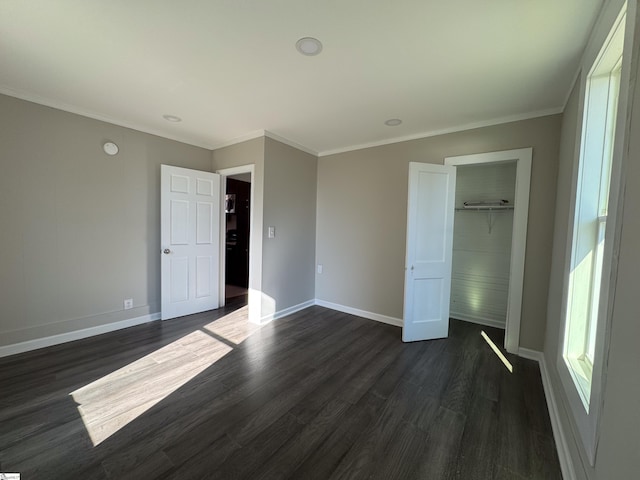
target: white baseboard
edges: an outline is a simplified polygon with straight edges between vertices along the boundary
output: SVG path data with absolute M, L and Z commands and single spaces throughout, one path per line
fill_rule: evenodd
M 60 344 L 122 329 L 160 319 L 160 312 L 97 326 L 56 335 L 41 338 L 4 346 L 0 346 L 0 358 Z
M 272 314 L 264 315 L 260 320 L 260 324 L 265 324 L 292 314 L 314 305 L 316 300 L 312 299 L 276 312 Z
M 357 316 L 391 325 L 401 327 L 403 326 L 403 320 L 396 318 L 375 313 L 362 310 L 355 308 L 333 303 L 318 299 L 314 300 L 316 305 Z
M 576 480 L 576 476 L 570 454 L 566 435 L 561 422 L 558 405 L 547 367 L 545 358 L 542 352 L 524 348 L 519 348 L 518 355 L 521 357 L 537 361 L 540 369 L 542 382 L 548 409 L 557 451 L 563 477 L 564 480 Z
M 536 361 L 540 363 L 542 358 L 543 358 L 542 352 L 535 350 L 519 347 L 518 352 L 518 356 L 519 356 L 523 358 L 532 360 Z
M 501 329 L 505 330 L 506 326 L 505 322 L 495 320 L 481 317 L 473 316 L 462 314 L 455 312 L 450 312 L 450 318 L 487 326 Z
M 0 358 L 26 352 L 90 337 L 138 325 L 161 319 L 161 312 L 145 315 L 129 319 L 65 333 L 41 338 L 4 346 L 0 346 Z M 312 299 L 297 305 L 282 310 L 266 316 L 261 319 L 261 323 L 268 323 L 314 305 L 316 300 Z

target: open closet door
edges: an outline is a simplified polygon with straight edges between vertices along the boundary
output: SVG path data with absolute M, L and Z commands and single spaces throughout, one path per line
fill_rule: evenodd
M 162 165 L 161 170 L 161 315 L 162 320 L 219 308 L 220 200 L 220 175 L 213 173 Z
M 448 337 L 451 279 L 456 169 L 452 166 L 448 166 L 411 162 L 409 166 L 409 177 L 406 256 L 405 275 L 403 341 L 406 342 Z

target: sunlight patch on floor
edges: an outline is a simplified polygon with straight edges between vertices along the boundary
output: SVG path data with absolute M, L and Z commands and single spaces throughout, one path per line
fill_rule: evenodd
M 245 306 L 241 308 L 219 319 L 218 319 L 203 327 L 206 331 L 210 332 L 216 336 L 222 337 L 236 345 L 243 342 L 252 334 L 261 328 L 260 325 L 251 323 L 246 320 L 248 315 L 248 307 Z
M 234 340 L 226 341 L 221 329 L 218 334 L 222 338 L 218 339 L 203 330 L 197 330 L 93 382 L 70 393 L 77 405 L 78 412 L 95 447 L 156 405 L 234 349 L 231 345 L 239 343 L 234 335 Z M 218 330 L 214 325 L 226 318 L 216 320 L 208 327 Z M 236 323 L 249 323 L 245 321 L 235 318 Z
M 513 373 L 513 366 L 506 358 L 500 350 L 484 331 L 481 331 L 481 335 L 485 340 L 494 352 L 499 358 L 505 366 L 509 371 L 511 373 Z

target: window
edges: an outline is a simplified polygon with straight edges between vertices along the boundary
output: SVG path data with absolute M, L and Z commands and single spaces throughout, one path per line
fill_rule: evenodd
M 598 330 L 605 247 L 605 232 L 607 228 L 608 207 L 617 114 L 619 99 L 623 47 L 624 45 L 625 16 L 624 12 L 618 19 L 597 56 L 586 78 L 584 112 L 576 194 L 563 352 L 563 356 L 586 411 L 589 412 Z
M 611 315 L 617 266 L 613 248 L 619 241 L 621 226 L 615 222 L 621 207 L 624 163 L 629 161 L 624 154 L 629 140 L 627 103 L 630 80 L 629 70 L 631 58 L 624 45 L 631 46 L 635 14 L 626 15 L 626 2 L 622 0 L 611 0 L 606 3 L 596 24 L 583 58 L 580 81 L 583 110 L 579 132 L 579 148 L 576 158 L 567 251 L 566 277 L 563 292 L 564 319 L 563 336 L 558 349 L 557 366 L 566 401 L 573 418 L 572 428 L 581 441 L 590 464 L 594 466 L 599 434 L 599 419 L 602 406 Z

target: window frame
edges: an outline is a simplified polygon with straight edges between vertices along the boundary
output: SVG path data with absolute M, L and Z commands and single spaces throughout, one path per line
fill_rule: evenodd
M 624 12 L 614 25 L 586 78 L 584 108 L 573 221 L 572 255 L 563 346 L 563 355 L 586 412 L 589 412 L 595 350 L 596 333 L 603 287 L 606 295 L 607 283 L 602 281 L 602 273 L 605 269 L 604 255 L 607 215 L 615 136 L 616 116 L 619 105 L 620 78 L 624 37 Z
M 576 437 L 581 439 L 584 449 L 581 453 L 591 465 L 595 464 L 599 434 L 600 414 L 602 407 L 609 344 L 611 319 L 620 240 L 623 184 L 626 158 L 624 154 L 629 140 L 629 108 L 628 104 L 630 79 L 631 53 L 635 29 L 636 1 L 612 0 L 605 4 L 596 23 L 582 60 L 580 72 L 576 81 L 580 82 L 580 92 L 573 165 L 572 187 L 569 210 L 570 214 L 565 255 L 560 337 L 557 355 L 557 368 L 569 408 L 572 413 L 572 426 L 577 432 Z M 602 272 L 602 279 L 596 324 L 597 334 L 595 338 L 594 359 L 584 357 L 573 361 L 565 361 L 565 349 L 567 326 L 567 315 L 570 296 L 570 275 L 572 267 L 577 196 L 580 188 L 579 177 L 582 153 L 585 105 L 589 75 L 602 49 L 610 40 L 617 26 L 621 21 L 625 22 L 624 42 L 612 156 L 609 193 L 605 224 Z M 579 372 L 592 377 L 589 389 Z M 598 222 L 601 229 L 603 215 L 599 215 Z M 587 333 L 585 343 L 589 342 Z

